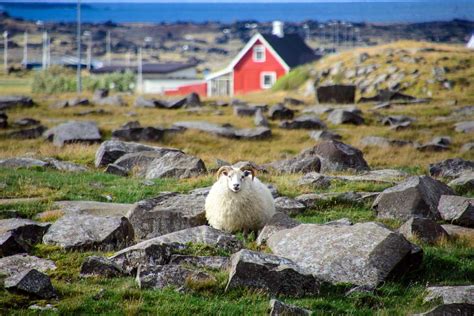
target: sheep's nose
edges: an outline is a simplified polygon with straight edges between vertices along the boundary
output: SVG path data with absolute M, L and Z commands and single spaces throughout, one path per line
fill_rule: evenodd
M 233 184 L 233 186 L 234 190 L 238 190 L 240 188 L 240 184 Z

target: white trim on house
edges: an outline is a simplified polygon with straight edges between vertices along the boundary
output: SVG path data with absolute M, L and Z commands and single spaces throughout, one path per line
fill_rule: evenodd
M 253 48 L 252 57 L 254 62 L 259 63 L 264 63 L 266 60 L 266 54 L 265 45 L 261 44 L 262 45 L 255 45 Z M 259 55 L 258 54 L 260 53 L 261 58 L 258 58 Z
M 233 69 L 229 69 L 229 67 L 227 67 L 223 69 L 214 73 L 212 73 L 205 77 L 206 82 L 208 80 L 210 80 L 216 78 L 231 72 L 233 71 Z
M 276 72 L 272 71 L 265 71 L 260 73 L 260 88 L 263 89 L 270 89 L 274 84 L 276 82 L 277 76 Z M 266 76 L 270 76 L 271 78 L 271 82 L 269 85 L 265 84 L 265 78 Z

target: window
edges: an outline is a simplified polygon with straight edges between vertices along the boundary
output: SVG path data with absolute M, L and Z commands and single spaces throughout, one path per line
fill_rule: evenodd
M 253 58 L 254 62 L 265 62 L 265 47 L 262 45 L 255 45 L 253 49 Z
M 274 72 L 262 72 L 261 74 L 260 81 L 260 85 L 262 89 L 267 89 L 271 88 L 276 81 L 276 73 Z

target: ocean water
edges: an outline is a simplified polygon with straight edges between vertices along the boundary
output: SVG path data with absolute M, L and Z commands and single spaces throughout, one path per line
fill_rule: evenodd
M 408 1 L 371 2 L 317 3 L 297 3 L 293 2 L 283 3 L 87 3 L 82 5 L 82 18 L 84 22 L 151 22 L 155 23 L 184 21 L 197 22 L 215 21 L 228 22 L 243 20 L 270 21 L 274 20 L 293 21 L 316 20 L 321 21 L 338 20 L 356 22 L 412 22 L 445 21 L 455 19 L 461 19 L 474 20 L 474 0 L 418 0 Z M 12 16 L 30 20 L 39 20 L 55 22 L 75 21 L 76 17 L 75 4 L 55 3 L 16 3 L 4 2 L 0 1 L 0 7 Z

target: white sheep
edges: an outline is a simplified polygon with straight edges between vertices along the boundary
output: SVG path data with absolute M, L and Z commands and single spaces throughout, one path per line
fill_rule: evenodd
M 239 168 L 228 166 L 221 167 L 217 173 L 217 180 L 212 187 L 206 199 L 205 205 L 206 217 L 210 225 L 215 228 L 229 232 L 233 232 L 241 230 L 246 233 L 252 231 L 256 232 L 263 227 L 266 223 L 275 214 L 275 206 L 273 197 L 269 189 L 259 179 L 255 177 L 255 169 L 247 165 Z

